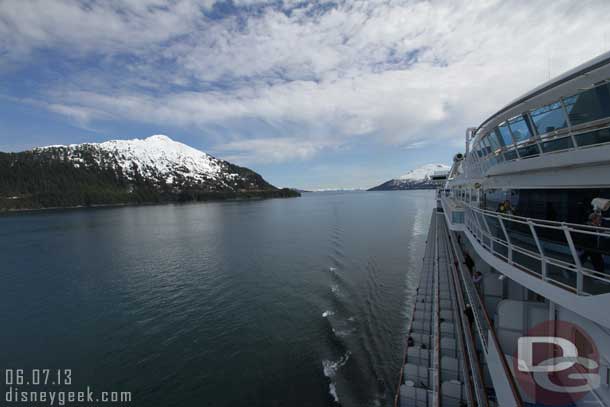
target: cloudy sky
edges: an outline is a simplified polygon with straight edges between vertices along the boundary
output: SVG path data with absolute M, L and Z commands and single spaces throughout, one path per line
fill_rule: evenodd
M 505 104 L 540 83 L 603 52 L 610 48 L 610 1 L 521 0 L 458 1 L 362 0 L 309 1 L 289 0 L 123 0 L 0 0 L 0 151 L 17 151 L 40 145 L 103 141 L 110 139 L 142 138 L 161 133 L 230 161 L 253 168 L 275 185 L 307 188 L 370 187 L 424 163 L 449 162 L 454 152 L 462 148 L 464 128 L 477 124 Z

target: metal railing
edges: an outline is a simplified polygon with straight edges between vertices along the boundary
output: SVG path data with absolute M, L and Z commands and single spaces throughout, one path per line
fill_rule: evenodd
M 476 405 L 480 407 L 488 407 L 488 398 L 483 379 L 480 362 L 477 353 L 469 322 L 464 312 L 465 306 L 459 283 L 456 279 L 455 266 L 451 264 L 454 259 L 453 251 L 448 233 L 450 232 L 444 226 L 444 241 L 448 265 L 446 277 L 448 280 L 452 295 L 453 308 L 457 330 L 456 334 L 456 338 L 462 349 L 463 355 L 463 365 L 468 367 L 468 375 L 465 375 L 464 379 L 468 384 L 467 388 L 469 401 L 469 405 Z
M 464 220 L 466 228 L 488 252 L 510 264 L 543 280 L 554 284 L 579 295 L 595 295 L 610 292 L 610 268 L 605 264 L 604 256 L 610 249 L 610 228 L 534 219 L 486 210 L 477 208 L 466 202 L 462 202 L 465 213 Z M 590 258 L 594 270 L 585 262 Z
M 452 226 L 463 225 L 464 223 L 464 209 L 460 201 L 454 200 L 447 196 L 448 191 L 441 191 L 440 198 L 441 204 L 447 220 Z
M 462 254 L 451 232 L 448 232 L 452 257 L 455 257 L 454 268 L 455 285 L 459 287 L 464 296 L 461 300 L 466 299 L 471 306 L 473 311 L 474 327 L 478 338 L 482 348 L 484 350 L 483 354 L 489 369 L 489 353 L 493 348 L 500 354 L 500 367 L 510 391 L 511 399 L 511 405 L 518 407 L 522 406 L 523 402 L 514 377 L 505 359 L 504 354 L 497 338 L 496 333 L 483 301 L 472 280 L 471 276 L 463 269 L 464 259 Z

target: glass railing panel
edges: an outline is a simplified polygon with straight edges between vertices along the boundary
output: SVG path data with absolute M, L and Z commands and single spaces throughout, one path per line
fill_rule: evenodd
M 571 231 L 570 233 L 582 267 L 590 270 L 595 275 L 610 276 L 610 235 L 604 234 L 598 234 L 588 233 L 584 231 Z
M 517 154 L 515 150 L 511 150 L 513 151 L 508 151 L 504 153 L 504 157 L 505 161 L 509 161 L 514 160 L 517 158 Z
M 571 290 L 575 291 L 577 287 L 577 273 L 575 269 L 563 265 L 559 265 L 548 263 L 546 265 L 546 270 L 547 280 L 558 283 L 558 285 L 562 286 Z
M 460 210 L 454 210 L 452 213 L 452 222 L 455 224 L 463 224 L 464 222 L 464 212 Z
M 525 158 L 539 155 L 540 153 L 537 145 L 535 144 L 534 144 L 518 148 L 518 151 L 521 158 Z
M 575 264 L 574 257 L 571 252 L 567 239 L 563 230 L 552 227 L 534 226 L 535 230 L 545 257 L 552 258 L 572 265 Z
M 499 255 L 507 260 L 508 258 L 508 248 L 505 244 L 495 241 L 493 243 L 493 249 L 495 254 Z
M 583 146 L 605 143 L 610 142 L 610 128 L 604 128 L 606 129 L 595 130 L 595 131 L 578 134 L 574 136 L 578 145 L 582 147 Z
M 524 269 L 541 276 L 542 274 L 542 265 L 541 260 L 536 258 L 529 254 L 516 250 L 514 250 L 512 254 L 513 263 L 519 266 Z
M 521 221 L 512 220 L 504 217 L 503 221 L 511 244 L 532 252 L 539 253 L 534 236 L 532 234 L 529 224 Z
M 557 139 L 548 141 L 541 142 L 541 147 L 544 153 L 548 153 L 551 152 L 564 150 L 568 149 L 573 148 L 572 138 L 569 136 Z
M 583 292 L 587 294 L 594 295 L 609 293 L 610 291 L 610 275 L 603 273 L 599 273 L 590 271 L 586 271 L 583 275 Z

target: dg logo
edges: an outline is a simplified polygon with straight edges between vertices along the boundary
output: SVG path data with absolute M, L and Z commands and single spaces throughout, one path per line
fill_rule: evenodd
M 600 386 L 599 363 L 599 355 L 597 347 L 591 338 L 580 326 L 564 321 L 545 321 L 529 330 L 526 335 L 518 339 L 514 370 L 521 388 L 535 403 L 547 406 L 564 406 L 573 404 L 593 390 Z

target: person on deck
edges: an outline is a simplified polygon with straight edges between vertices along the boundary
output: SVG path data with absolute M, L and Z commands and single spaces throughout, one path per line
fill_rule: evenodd
M 479 271 L 475 271 L 472 279 L 476 289 L 480 296 L 482 294 L 481 287 L 482 289 L 483 274 Z
M 591 235 L 587 235 L 585 245 L 582 254 L 579 255 L 581 265 L 584 265 L 586 261 L 590 258 L 594 269 L 599 273 L 604 273 L 604 262 L 603 257 L 599 250 L 599 236 Z M 603 221 L 601 212 L 594 210 L 589 216 L 588 225 L 596 227 L 601 227 Z

